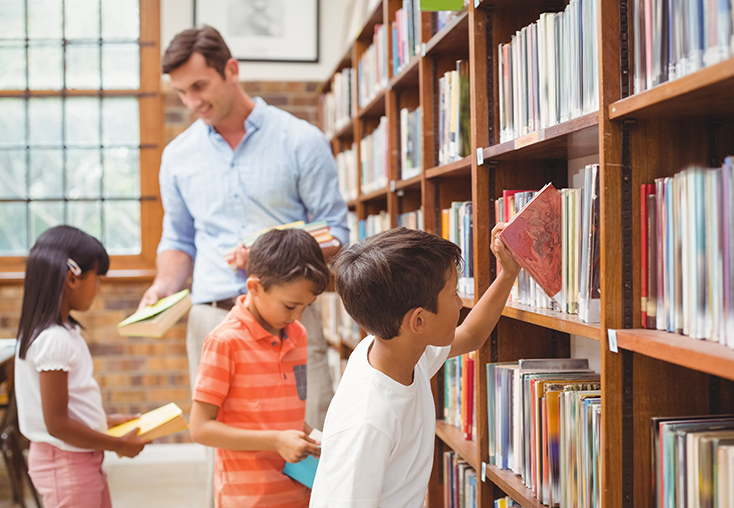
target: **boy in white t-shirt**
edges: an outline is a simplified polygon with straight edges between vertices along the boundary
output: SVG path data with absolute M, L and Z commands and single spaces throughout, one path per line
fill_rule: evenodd
M 429 381 L 447 358 L 474 351 L 483 345 L 497 322 L 520 268 L 496 236 L 505 226 L 501 223 L 492 230 L 491 248 L 503 270 L 457 329 L 462 302 L 456 292 L 458 266 L 461 262 L 460 250 L 456 245 L 437 236 L 420 231 L 398 228 L 374 236 L 343 251 L 335 260 L 336 288 L 347 311 L 357 323 L 372 335 L 360 342 L 351 355 L 338 389 L 329 407 L 324 425 L 321 457 L 312 492 L 310 508 L 341 507 L 417 508 L 423 506 L 433 460 L 435 429 L 435 407 Z

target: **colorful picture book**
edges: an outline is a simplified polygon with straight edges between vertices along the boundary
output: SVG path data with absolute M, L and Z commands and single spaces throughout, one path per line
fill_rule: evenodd
M 138 436 L 149 441 L 188 429 L 187 425 L 182 415 L 182 410 L 174 403 L 170 403 L 166 405 L 146 413 L 138 418 L 113 427 L 108 430 L 108 435 L 116 437 L 122 437 L 138 427 Z
M 140 310 L 121 322 L 117 325 L 118 333 L 123 336 L 161 337 L 182 317 L 187 313 L 192 304 L 188 288 L 177 293 L 161 299 L 157 302 Z

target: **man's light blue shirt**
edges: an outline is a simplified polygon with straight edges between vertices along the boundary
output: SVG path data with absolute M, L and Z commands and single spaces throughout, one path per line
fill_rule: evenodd
M 248 234 L 264 228 L 297 221 L 327 221 L 333 234 L 344 246 L 348 242 L 347 207 L 339 192 L 336 165 L 328 143 L 319 129 L 255 97 L 255 107 L 245 121 L 246 134 L 234 150 L 215 129 L 198 120 L 164 149 L 159 177 L 162 202 L 165 211 L 162 236 L 157 251 L 176 250 L 187 253 L 194 261 L 192 301 L 198 303 L 227 299 L 246 292 L 246 271 L 233 272 L 224 259 L 224 254 Z

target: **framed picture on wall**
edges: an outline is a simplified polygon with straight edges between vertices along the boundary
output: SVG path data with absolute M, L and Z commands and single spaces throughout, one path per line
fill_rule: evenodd
M 315 63 L 319 61 L 319 0 L 194 0 L 194 26 L 208 25 L 214 27 L 222 34 L 232 53 L 233 57 L 241 61 L 264 62 L 294 62 Z

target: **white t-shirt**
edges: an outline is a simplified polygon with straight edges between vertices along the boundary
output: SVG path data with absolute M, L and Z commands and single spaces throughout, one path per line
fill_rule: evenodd
M 450 348 L 428 347 L 415 367 L 411 386 L 402 385 L 371 366 L 367 358 L 367 352 L 374 339 L 371 335 L 361 341 L 351 355 L 337 391 L 329 407 L 324 425 L 321 457 L 313 486 L 310 508 L 342 507 L 419 508 L 423 506 L 433 461 L 435 432 L 435 406 L 430 386 L 430 379 L 439 369 L 449 354 Z
M 93 361 L 87 344 L 77 326 L 71 328 L 55 325 L 43 331 L 35 340 L 27 351 L 25 360 L 21 360 L 16 349 L 15 382 L 20 432 L 32 442 L 45 442 L 66 451 L 90 451 L 69 445 L 49 434 L 45 424 L 42 408 L 39 372 L 61 370 L 68 372 L 68 413 L 70 417 L 100 432 L 107 432 L 107 422 L 99 386 L 93 376 Z

